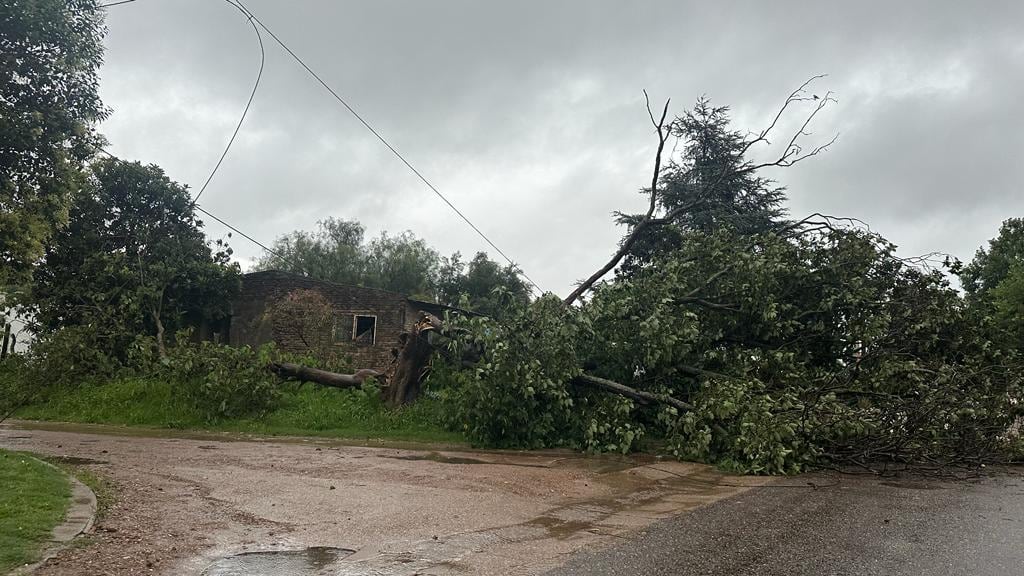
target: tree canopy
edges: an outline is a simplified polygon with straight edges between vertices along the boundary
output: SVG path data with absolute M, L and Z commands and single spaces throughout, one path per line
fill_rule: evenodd
M 1011 218 L 1003 222 L 997 236 L 990 241 L 987 249 L 980 248 L 972 261 L 959 271 L 964 288 L 974 305 L 984 309 L 992 315 L 997 326 L 1004 331 L 1005 336 L 1019 351 L 1024 352 L 1024 218 Z
M 996 288 L 1000 283 L 1010 275 L 1013 268 L 1024 263 L 1024 218 L 1010 218 L 1003 222 L 996 237 L 989 241 L 988 248 L 979 248 L 973 260 L 962 269 L 961 277 L 965 291 L 973 295 L 981 295 Z
M 746 235 L 768 231 L 785 216 L 785 189 L 776 185 L 772 180 L 759 176 L 745 155 L 752 138 L 730 127 L 729 107 L 714 106 L 707 97 L 700 97 L 693 108 L 667 126 L 669 134 L 683 144 L 681 158 L 671 158 L 659 175 L 655 217 L 663 220 L 659 226 L 646 228 L 628 254 L 621 269 L 622 273 L 630 273 L 650 262 L 656 254 L 668 252 L 679 246 L 683 235 L 694 230 L 710 233 L 725 227 Z M 618 222 L 634 229 L 645 216 L 619 214 Z
M 0 5 L 0 169 L 0 288 L 25 282 L 51 235 L 67 219 L 69 197 L 84 179 L 83 162 L 94 154 L 99 138 L 94 131 L 95 124 L 108 114 L 99 99 L 97 70 L 102 60 L 103 19 L 93 0 L 9 0 Z
M 170 180 L 159 167 L 107 158 L 93 164 L 86 184 L 73 195 L 68 223 L 53 236 L 24 301 L 32 311 L 36 331 L 44 333 L 72 326 L 89 326 L 105 336 L 109 352 L 122 357 L 135 335 L 148 334 L 161 339 L 164 331 L 172 331 L 207 320 L 217 321 L 228 313 L 230 300 L 238 288 L 238 265 L 230 262 L 231 249 L 218 241 L 214 250 L 208 245 L 186 188 Z
M 456 252 L 451 257 L 442 259 L 437 285 L 438 298 L 442 303 L 464 306 L 480 313 L 492 316 L 500 315 L 510 304 L 524 305 L 530 301 L 530 289 L 513 266 L 509 265 L 503 266 L 491 260 L 485 252 L 478 252 L 469 262 L 463 262 L 460 253 Z
M 485 252 L 478 252 L 470 262 L 464 262 L 459 252 L 444 258 L 423 240 L 408 231 L 393 236 L 385 232 L 368 242 L 365 241 L 365 229 L 358 221 L 328 218 L 319 222 L 316 231 L 296 231 L 277 238 L 272 247 L 276 254 L 266 254 L 255 263 L 255 270 L 277 269 L 334 282 L 384 289 L 449 305 L 464 306 L 484 314 L 498 313 L 501 309 L 500 299 L 510 299 L 523 303 L 528 302 L 529 290 L 514 268 L 501 265 L 491 260 Z

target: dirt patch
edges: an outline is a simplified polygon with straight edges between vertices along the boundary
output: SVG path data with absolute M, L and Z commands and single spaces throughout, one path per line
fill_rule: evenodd
M 128 435 L 90 434 L 79 424 L 73 431 L 33 430 L 29 433 L 0 427 L 0 446 L 110 464 L 94 469 L 111 483 L 119 497 L 95 531 L 91 545 L 63 552 L 36 572 L 43 575 L 201 574 L 230 555 L 252 561 L 268 550 L 304 550 L 330 547 L 357 551 L 338 563 L 332 574 L 535 574 L 557 564 L 565 555 L 585 546 L 601 546 L 657 520 L 742 491 L 739 481 L 703 466 L 643 458 L 589 458 L 567 453 L 477 452 L 350 446 L 297 439 L 258 441 L 234 438 L 215 441 L 208 436 L 171 438 L 165 430 L 155 439 L 133 431 Z M 274 561 L 300 562 L 287 554 Z

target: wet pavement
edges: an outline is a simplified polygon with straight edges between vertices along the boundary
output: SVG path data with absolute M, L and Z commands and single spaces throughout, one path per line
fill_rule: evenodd
M 993 471 L 989 477 L 965 481 L 942 481 L 931 478 L 882 479 L 844 475 L 814 475 L 785 479 L 650 526 L 634 539 L 602 550 L 588 551 L 574 556 L 566 566 L 549 572 L 547 576 L 671 575 L 676 576 L 820 576 L 1024 576 L 1024 468 Z M 814 488 L 801 484 L 810 480 Z
M 115 502 L 86 544 L 65 550 L 35 572 L 43 576 L 149 574 L 223 576 L 238 574 L 309 574 L 398 576 L 470 574 L 535 575 L 559 565 L 574 552 L 610 546 L 652 523 L 744 491 L 766 480 L 727 476 L 706 466 L 640 457 L 585 457 L 569 452 L 491 452 L 410 445 L 351 446 L 343 442 L 312 438 L 254 438 L 242 436 L 10 421 L 0 428 L 0 447 L 51 455 L 109 480 L 116 493 Z

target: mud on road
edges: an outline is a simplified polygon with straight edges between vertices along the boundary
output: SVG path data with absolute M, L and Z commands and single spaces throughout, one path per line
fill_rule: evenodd
M 408 575 L 485 574 L 538 574 L 562 563 L 571 552 L 610 545 L 654 522 L 738 493 L 765 480 L 726 476 L 706 466 L 644 458 L 583 457 L 572 453 L 469 452 L 396 445 L 355 446 L 324 439 L 298 438 L 257 439 L 221 434 L 196 434 L 55 423 L 7 422 L 0 430 L 0 446 L 66 459 L 109 480 L 117 498 L 85 543 L 62 552 L 39 569 L 37 575 L 232 575 L 232 561 L 308 562 L 308 570 L 276 568 L 276 573 Z M 270 550 L 294 551 L 281 557 L 261 555 Z

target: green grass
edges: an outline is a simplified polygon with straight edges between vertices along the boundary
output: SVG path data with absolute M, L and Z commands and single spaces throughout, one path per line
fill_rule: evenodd
M 43 543 L 48 539 L 54 527 L 62 520 L 70 502 L 71 488 L 68 479 L 61 471 L 27 455 L 0 450 L 0 525 L 0 573 L 5 573 L 20 565 L 34 561 L 38 556 Z
M 444 429 L 441 424 L 442 408 L 438 400 L 424 397 L 412 405 L 390 411 L 373 395 L 357 390 L 339 390 L 306 385 L 300 388 L 289 383 L 276 408 L 263 416 L 209 421 L 181 394 L 171 384 L 161 381 L 126 379 L 104 384 L 85 384 L 73 389 L 58 389 L 51 392 L 45 400 L 18 410 L 16 417 L 25 419 L 235 432 L 268 435 L 303 435 L 361 439 L 365 438 L 428 442 L 463 442 L 462 436 Z

